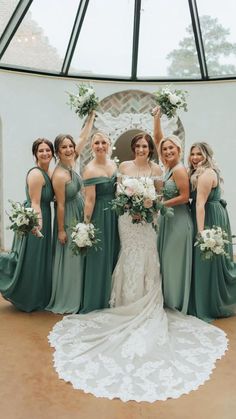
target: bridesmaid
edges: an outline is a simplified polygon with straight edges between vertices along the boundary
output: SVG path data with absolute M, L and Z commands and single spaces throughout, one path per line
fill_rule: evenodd
M 154 140 L 157 147 L 159 155 L 165 167 L 165 173 L 163 179 L 164 183 L 163 188 L 163 196 L 166 206 L 174 208 L 174 217 L 168 218 L 160 216 L 160 221 L 158 239 L 158 245 L 163 283 L 163 292 L 165 305 L 173 309 L 177 309 L 185 314 L 187 313 L 189 302 L 191 282 L 192 254 L 193 227 L 188 203 L 189 197 L 189 180 L 187 172 L 181 161 L 181 144 L 179 139 L 174 134 L 163 139 L 160 123 L 160 112 L 159 108 L 154 108 Z
M 51 256 L 52 252 L 51 245 L 51 209 L 50 204 L 54 194 L 50 179 L 51 173 L 49 166 L 54 154 L 53 146 L 51 142 L 44 138 L 39 138 L 32 144 L 32 152 L 37 165 L 29 170 L 26 177 L 26 206 L 34 208 L 39 215 L 40 221 L 39 229 L 44 237 L 42 238 L 37 237 L 31 233 L 22 237 L 15 235 L 13 242 L 11 254 L 0 254 L 0 290 L 4 298 L 10 301 L 16 307 L 20 310 L 28 312 L 36 310 L 43 310 L 49 302 L 51 290 Z
M 116 165 L 109 157 L 110 142 L 107 136 L 100 132 L 96 132 L 92 139 L 92 149 L 94 157 L 90 163 L 85 168 L 83 178 L 84 178 L 85 196 L 84 219 L 86 223 L 92 222 L 100 231 L 100 249 L 96 250 L 92 248 L 87 251 L 84 281 L 84 290 L 83 303 L 81 313 L 86 313 L 93 310 L 105 308 L 109 306 L 109 302 L 111 290 L 111 279 L 113 270 L 116 264 L 119 250 L 119 245 L 117 221 L 117 217 L 114 211 L 110 208 L 109 204 L 115 196 L 116 184 Z
M 193 262 L 193 271 L 190 303 L 189 308 L 189 314 L 192 314 L 204 320 L 209 321 L 221 317 L 226 317 L 235 313 L 236 299 L 236 266 L 233 260 L 233 255 L 230 225 L 225 201 L 221 201 L 221 193 L 220 182 L 221 184 L 220 172 L 213 158 L 213 151 L 207 143 L 201 142 L 192 145 L 189 157 L 189 172 L 191 184 L 192 210 L 192 215 L 195 235 L 206 228 L 211 228 L 214 226 L 220 226 L 228 235 L 230 242 L 227 248 L 228 257 L 219 255 L 214 257 L 210 260 L 202 260 L 199 247 L 194 247 Z
M 51 299 L 46 309 L 55 313 L 77 313 L 81 305 L 83 270 L 83 259 L 80 255 L 74 256 L 70 248 L 71 242 L 71 233 L 70 229 L 73 224 L 83 220 L 83 199 L 81 193 L 82 182 L 80 177 L 73 168 L 76 160 L 85 144 L 88 138 L 92 128 L 96 112 L 92 111 L 89 115 L 83 128 L 77 146 L 71 135 L 58 135 L 55 140 L 54 145 L 58 161 L 57 165 L 54 171 L 52 181 L 56 199 L 55 209 L 56 213 L 54 221 L 53 244 L 53 263 L 52 290 Z

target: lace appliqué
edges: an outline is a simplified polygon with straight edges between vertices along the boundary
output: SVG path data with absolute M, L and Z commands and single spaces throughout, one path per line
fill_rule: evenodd
M 93 394 L 98 397 L 119 398 L 123 401 L 131 400 L 152 402 L 169 398 L 175 398 L 196 389 L 208 379 L 215 366 L 216 360 L 222 357 L 227 348 L 227 338 L 223 331 L 192 316 L 186 316 L 176 311 L 164 310 L 158 254 L 156 247 L 156 234 L 151 225 L 132 224 L 130 217 L 126 214 L 119 218 L 119 227 L 122 245 L 119 260 L 114 273 L 111 300 L 111 308 L 82 315 L 69 315 L 55 325 L 49 336 L 50 344 L 55 348 L 54 365 L 60 378 L 72 383 L 73 387 Z

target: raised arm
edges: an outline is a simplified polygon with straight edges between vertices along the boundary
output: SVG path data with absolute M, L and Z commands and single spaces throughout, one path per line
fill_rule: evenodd
M 86 121 L 82 129 L 80 134 L 79 139 L 76 146 L 76 150 L 75 150 L 78 156 L 79 156 L 87 141 L 91 132 L 96 114 L 96 112 L 95 111 L 91 111 L 91 112 L 87 117 Z
M 152 113 L 154 120 L 154 133 L 153 131 L 154 142 L 158 152 L 159 145 L 164 136 L 162 131 L 161 126 L 160 118 L 161 114 L 160 107 L 159 108 L 158 106 L 153 109 Z

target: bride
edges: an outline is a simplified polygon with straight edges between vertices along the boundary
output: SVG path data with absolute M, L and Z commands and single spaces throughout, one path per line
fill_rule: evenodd
M 83 315 L 68 315 L 55 325 L 49 336 L 50 345 L 55 348 L 54 365 L 60 378 L 72 383 L 73 387 L 93 394 L 98 397 L 119 398 L 123 401 L 131 400 L 152 402 L 169 398 L 176 398 L 197 388 L 209 378 L 217 359 L 221 358 L 227 348 L 227 339 L 223 331 L 192 316 L 186 316 L 176 311 L 163 309 L 162 289 L 158 255 L 156 245 L 156 233 L 151 224 L 138 222 L 138 217 L 134 220 L 126 213 L 119 217 L 119 230 L 121 242 L 120 256 L 113 274 L 113 279 L 110 308 Z M 151 137 L 147 134 L 141 133 L 132 139 L 131 146 L 135 160 L 124 162 L 120 165 L 120 181 L 125 177 L 150 177 L 157 187 L 161 172 L 160 167 L 150 160 L 154 147 Z

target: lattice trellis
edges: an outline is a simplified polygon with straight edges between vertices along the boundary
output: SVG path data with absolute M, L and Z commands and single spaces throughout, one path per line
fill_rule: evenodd
M 98 130 L 104 131 L 108 134 L 113 147 L 114 146 L 119 137 L 128 130 L 138 129 L 152 134 L 153 126 L 153 119 L 150 112 L 156 106 L 155 95 L 139 90 L 126 90 L 115 93 L 103 99 L 99 104 L 98 115 L 95 122 L 92 134 Z M 184 140 L 185 138 L 183 126 L 179 118 L 168 120 L 164 115 L 161 120 L 163 130 L 166 135 L 173 133 L 179 137 L 182 142 L 183 148 L 184 150 Z M 90 143 L 88 142 L 81 156 L 80 163 L 81 169 L 92 159 Z

